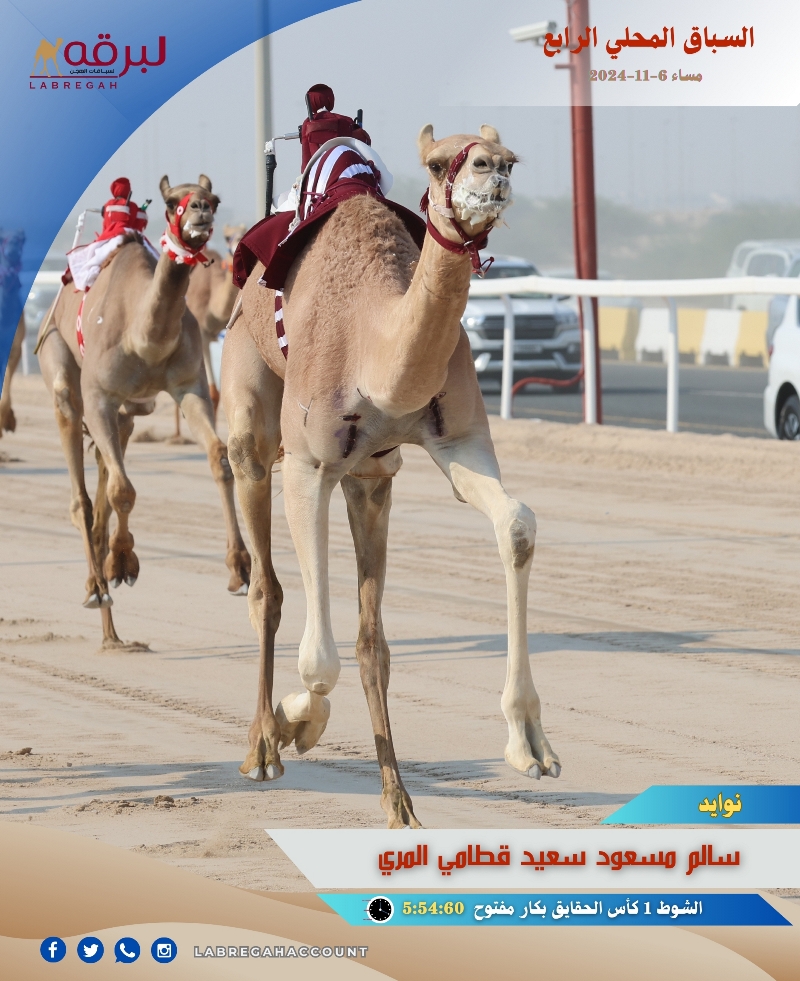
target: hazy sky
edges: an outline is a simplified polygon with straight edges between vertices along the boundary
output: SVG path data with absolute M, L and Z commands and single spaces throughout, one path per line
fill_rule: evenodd
M 336 109 L 353 115 L 360 107 L 376 148 L 396 176 L 421 178 L 414 141 L 421 126 L 433 121 L 436 134 L 475 132 L 482 122 L 491 122 L 523 162 L 515 171 L 516 194 L 551 198 L 571 193 L 569 110 L 513 105 L 528 86 L 566 84 L 565 72 L 555 72 L 530 45 L 515 44 L 507 34 L 510 27 L 550 18 L 564 22 L 564 0 L 501 0 L 493 5 L 477 0 L 403 0 L 364 0 L 288 27 L 272 37 L 273 131 L 293 130 L 304 116 L 303 94 L 312 83 L 327 82 L 337 92 Z M 597 193 L 614 201 L 650 210 L 684 210 L 750 200 L 800 202 L 800 109 L 792 108 L 620 109 L 595 109 L 595 156 Z M 253 222 L 258 216 L 255 198 L 255 167 L 263 165 L 254 145 L 254 56 L 251 48 L 240 51 L 193 82 L 143 124 L 105 166 L 76 207 L 99 206 L 107 198 L 109 181 L 122 173 L 131 178 L 137 202 L 151 196 L 160 215 L 159 179 L 166 171 L 173 183 L 196 179 L 199 172 L 208 173 L 223 202 L 222 219 Z M 486 90 L 508 92 L 504 107 L 452 106 L 463 89 L 469 99 L 483 78 L 492 79 Z M 283 189 L 295 178 L 299 163 L 299 146 L 279 143 L 276 189 Z

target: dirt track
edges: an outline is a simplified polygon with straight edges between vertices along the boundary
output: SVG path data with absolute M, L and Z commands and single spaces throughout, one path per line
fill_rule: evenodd
M 421 451 L 407 446 L 395 489 L 384 622 L 393 652 L 390 698 L 395 744 L 418 817 L 427 827 L 592 826 L 650 783 L 709 781 L 800 782 L 800 667 L 796 600 L 800 565 L 799 445 L 740 438 L 519 422 L 494 425 L 506 486 L 536 510 L 539 530 L 529 606 L 533 667 L 547 732 L 565 767 L 559 781 L 528 782 L 502 762 L 506 730 L 498 702 L 505 674 L 505 594 L 502 570 L 486 519 L 455 500 L 440 474 Z M 1 440 L 0 529 L 0 753 L 32 746 L 32 754 L 0 756 L 0 820 L 30 820 L 134 849 L 250 889 L 306 889 L 310 886 L 261 831 L 266 826 L 383 826 L 374 746 L 353 650 L 356 625 L 355 569 L 342 496 L 334 495 L 331 545 L 333 620 L 343 666 L 323 744 L 302 759 L 287 751 L 285 777 L 273 785 L 246 783 L 238 773 L 255 699 L 257 654 L 244 600 L 227 596 L 222 518 L 216 491 L 199 447 L 136 441 L 129 449 L 129 473 L 139 494 L 131 525 L 143 571 L 135 589 L 119 588 L 114 611 L 120 636 L 150 643 L 151 653 L 99 654 L 99 613 L 81 608 L 86 573 L 79 536 L 68 522 L 68 478 L 42 379 L 14 379 L 18 432 Z M 276 694 L 297 690 L 296 652 L 305 617 L 301 580 L 278 495 L 276 502 L 275 565 L 286 595 L 277 656 Z M 137 429 L 167 435 L 173 412 L 165 402 L 155 417 L 137 421 Z

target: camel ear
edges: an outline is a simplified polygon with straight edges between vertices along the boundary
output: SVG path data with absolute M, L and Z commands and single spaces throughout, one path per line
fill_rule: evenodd
M 210 192 L 212 191 L 212 184 L 209 178 L 205 174 L 200 174 L 198 180 L 198 185 L 202 187 L 206 190 Z
M 169 196 L 171 188 L 170 187 L 168 176 L 164 175 L 161 179 L 159 186 L 164 200 L 166 202 Z
M 500 135 L 494 127 L 488 124 L 483 124 L 480 128 L 480 134 L 481 138 L 488 142 L 499 144 L 501 143 Z
M 434 134 L 433 125 L 429 123 L 422 128 L 418 136 L 417 143 L 423 165 L 425 164 L 426 159 L 426 155 L 431 146 L 434 142 Z

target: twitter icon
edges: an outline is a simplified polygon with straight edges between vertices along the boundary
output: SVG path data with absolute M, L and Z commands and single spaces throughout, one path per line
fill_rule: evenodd
M 139 943 L 133 938 L 129 937 L 125 937 L 116 942 L 115 949 L 115 954 L 116 962 L 121 963 L 133 963 L 140 955 L 141 949 Z
M 77 950 L 78 956 L 83 962 L 90 963 L 94 963 L 98 961 L 103 957 L 104 951 L 104 947 L 99 938 L 90 936 L 84 938 L 78 943 Z

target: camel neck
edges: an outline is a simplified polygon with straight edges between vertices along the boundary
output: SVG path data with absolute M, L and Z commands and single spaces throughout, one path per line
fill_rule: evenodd
M 191 267 L 177 263 L 163 252 L 157 263 L 152 280 L 144 296 L 132 333 L 133 344 L 136 351 L 148 364 L 162 361 L 174 351 L 180 340 L 184 313 L 186 309 L 185 298 L 188 289 Z
M 388 312 L 377 358 L 371 360 L 375 367 L 375 377 L 366 379 L 371 397 L 388 414 L 398 416 L 419 410 L 441 391 L 446 379 L 449 362 L 455 350 L 461 330 L 461 320 L 467 299 L 472 268 L 468 255 L 449 252 L 439 245 L 427 233 L 418 264 L 407 292 L 393 303 Z

